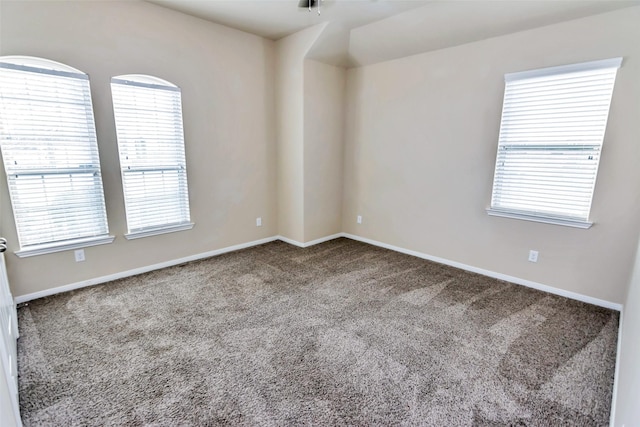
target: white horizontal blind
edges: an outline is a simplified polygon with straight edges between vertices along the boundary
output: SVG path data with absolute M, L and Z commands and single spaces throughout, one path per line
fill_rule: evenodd
M 163 80 L 150 76 L 129 75 L 112 78 L 111 85 L 125 200 L 128 229 L 130 234 L 173 228 L 190 223 L 190 217 L 181 103 L 181 93 L 179 88 Z
M 535 216 L 587 222 L 589 215 L 600 156 L 617 69 L 622 61 L 614 59 L 507 75 L 491 206 L 492 210 Z
M 24 64 L 30 61 L 21 57 L 7 57 L 0 60 L 0 141 L 21 249 L 42 245 L 54 245 L 80 239 L 108 236 L 108 228 L 88 75 L 61 64 L 34 58 L 36 65 L 45 64 L 46 68 Z

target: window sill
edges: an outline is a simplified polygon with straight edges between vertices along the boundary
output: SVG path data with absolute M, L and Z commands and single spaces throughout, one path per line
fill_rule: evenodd
M 113 243 L 115 236 L 101 236 L 99 237 L 95 237 L 82 239 L 78 239 L 57 243 L 39 245 L 35 245 L 15 252 L 16 257 L 23 258 L 65 251 L 87 247 Z
M 594 224 L 591 222 L 558 218 L 546 216 L 540 216 L 512 211 L 497 210 L 490 208 L 486 210 L 489 215 L 514 219 L 530 221 L 576 228 L 584 229 L 588 229 Z
M 173 226 L 151 229 L 139 231 L 131 233 L 125 234 L 125 238 L 129 240 L 170 233 L 192 229 L 194 227 L 194 223 L 187 223 Z

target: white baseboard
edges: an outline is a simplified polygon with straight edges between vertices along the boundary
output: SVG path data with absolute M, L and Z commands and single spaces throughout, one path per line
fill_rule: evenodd
M 277 237 L 276 235 L 276 239 L 280 240 L 284 242 L 301 248 L 305 247 L 305 244 L 301 242 L 282 236 L 278 235 Z
M 151 271 L 222 254 L 278 240 L 303 248 L 311 246 L 341 237 L 347 238 L 410 255 L 502 280 L 525 286 L 583 302 L 611 309 L 621 311 L 623 305 L 576 293 L 520 278 L 503 274 L 415 251 L 388 244 L 351 234 L 342 232 L 304 243 L 293 240 L 280 235 L 232 246 L 148 266 L 87 280 L 16 297 L 15 302 L 20 303 L 56 294 L 103 283 Z
M 82 281 L 15 297 L 14 300 L 16 304 L 27 302 L 32 300 L 49 296 L 82 288 L 96 285 L 168 267 L 214 256 L 278 240 L 303 248 L 311 246 L 341 237 L 344 233 L 340 233 L 303 243 L 281 236 L 276 236 L 236 245 L 164 262 L 108 275 Z
M 304 243 L 278 235 L 277 238 L 282 241 L 299 247 L 304 248 L 311 246 L 331 240 L 341 237 L 344 237 L 345 233 L 337 233 L 332 235 L 327 236 Z
M 465 270 L 498 279 L 525 286 L 568 298 L 614 310 L 621 311 L 623 305 L 557 288 L 539 283 L 472 266 L 442 258 L 403 248 L 391 245 L 355 235 L 347 233 L 341 233 L 343 237 L 348 238 L 384 248 L 425 259 Z
M 164 262 L 108 275 L 45 290 L 15 297 L 13 301 L 17 304 L 52 295 L 104 283 L 115 280 L 140 274 L 197 260 L 207 258 L 218 255 L 267 243 L 278 240 L 278 236 L 274 236 L 258 240 L 231 246 Z

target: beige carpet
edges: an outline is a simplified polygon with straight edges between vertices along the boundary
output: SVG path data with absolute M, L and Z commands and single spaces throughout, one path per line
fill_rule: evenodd
M 619 313 L 345 239 L 339 239 L 304 249 L 277 242 L 31 302 L 20 307 L 19 382 L 22 415 L 25 426 L 153 425 L 158 426 L 201 425 L 280 425 L 575 426 L 607 425 L 610 409 Z

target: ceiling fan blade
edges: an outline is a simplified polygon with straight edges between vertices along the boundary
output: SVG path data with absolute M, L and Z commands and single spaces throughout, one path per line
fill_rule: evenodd
M 311 8 L 315 6 L 316 4 L 316 0 L 300 0 L 298 6 L 301 8 Z

